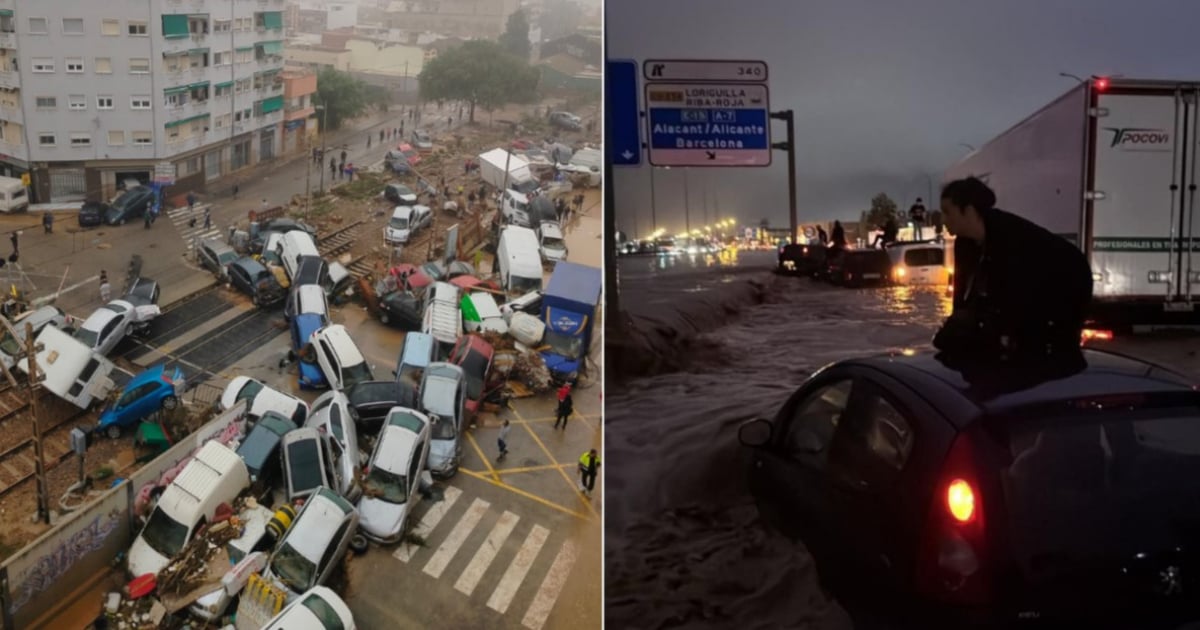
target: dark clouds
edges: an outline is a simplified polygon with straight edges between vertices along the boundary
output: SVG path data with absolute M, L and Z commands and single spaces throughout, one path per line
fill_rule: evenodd
M 611 58 L 684 58 L 763 59 L 770 65 L 771 108 L 796 110 L 800 214 L 802 218 L 854 218 L 875 192 L 886 191 L 900 202 L 928 194 L 927 173 L 934 177 L 966 152 L 961 141 L 977 146 L 1069 89 L 1074 81 L 1057 76 L 1063 71 L 1081 75 L 1114 73 L 1149 78 L 1200 78 L 1200 48 L 1195 45 L 1195 30 L 1200 21 L 1200 3 L 1183 0 L 745 0 L 606 0 L 607 41 Z M 717 196 L 722 213 L 753 221 L 766 216 L 779 226 L 787 219 L 785 154 L 777 151 L 772 166 L 765 169 L 691 169 L 691 203 L 693 224 L 701 214 L 701 180 L 709 183 L 711 209 Z M 642 233 L 649 231 L 649 171 L 617 169 L 612 187 L 620 221 L 631 232 L 636 210 Z M 672 229 L 682 228 L 684 199 L 681 173 L 660 173 L 656 177 L 659 222 Z M 776 123 L 773 140 L 782 140 L 783 124 Z

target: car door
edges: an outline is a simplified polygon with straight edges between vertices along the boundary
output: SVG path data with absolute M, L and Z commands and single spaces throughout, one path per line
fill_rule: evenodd
M 153 395 L 160 386 L 160 382 L 150 382 L 142 385 L 137 388 L 135 397 L 131 403 L 130 408 L 127 412 L 127 416 L 131 418 L 144 418 L 157 410 L 158 404 L 158 399 Z
M 125 320 L 125 315 L 119 315 L 108 322 L 101 331 L 97 343 L 97 351 L 102 355 L 107 355 L 117 344 L 123 335 Z
M 854 386 L 853 376 L 845 372 L 830 372 L 798 391 L 781 410 L 774 421 L 774 433 L 770 447 L 756 449 L 752 457 L 750 484 L 764 518 L 786 534 L 803 540 L 815 557 L 827 556 L 831 531 L 836 531 L 836 524 L 829 522 L 826 507 L 825 477 L 829 447 L 838 424 L 849 404 Z
M 337 390 L 341 390 L 341 382 L 340 367 L 332 350 L 325 339 L 322 338 L 318 340 L 318 361 L 323 372 L 331 388 Z

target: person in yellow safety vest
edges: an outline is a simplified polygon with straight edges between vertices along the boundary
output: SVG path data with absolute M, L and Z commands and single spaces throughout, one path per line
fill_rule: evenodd
M 582 454 L 579 460 L 580 490 L 585 496 L 590 497 L 590 493 L 593 491 L 597 475 L 601 462 L 597 450 L 594 448 Z

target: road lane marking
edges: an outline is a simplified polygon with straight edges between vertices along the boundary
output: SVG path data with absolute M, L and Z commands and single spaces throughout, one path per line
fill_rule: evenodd
M 558 464 L 550 465 L 542 465 L 522 467 L 506 468 L 498 469 L 495 471 L 499 474 L 519 473 L 552 470 L 556 468 L 569 468 L 573 464 L 563 463 Z
M 481 460 L 487 468 L 490 476 L 496 481 L 499 481 L 499 477 L 491 463 L 491 460 L 485 455 L 474 436 L 472 432 L 467 432 L 466 435 L 469 442 L 477 453 Z
M 96 283 L 97 291 L 99 290 L 99 274 L 63 288 L 62 290 L 44 297 L 36 299 L 32 301 L 32 306 L 39 307 L 51 302 L 62 295 L 73 291 L 88 284 Z
M 557 598 L 561 593 L 578 554 L 575 544 L 568 540 L 562 546 L 526 613 L 522 622 L 525 627 L 531 630 L 541 630 L 554 606 Z
M 460 472 L 480 480 L 535 501 L 553 509 L 557 510 L 589 522 L 591 519 L 587 513 L 578 512 L 554 502 L 529 492 L 507 484 L 502 481 L 497 481 L 485 474 L 460 468 Z
M 423 572 L 438 579 L 467 538 L 473 531 L 489 508 L 490 502 L 477 498 L 460 519 L 424 567 Z
M 520 518 L 511 512 L 505 511 L 494 526 L 484 543 L 478 550 L 455 584 L 456 589 L 469 597 L 494 559 L 498 551 L 511 533 Z
M 520 586 L 549 535 L 549 530 L 539 525 L 535 524 L 487 602 L 488 607 L 502 614 L 506 612 Z
M 442 501 L 434 502 L 411 533 L 424 539 L 440 522 L 462 493 L 460 489 L 453 486 L 445 487 Z M 420 546 L 405 541 L 393 552 L 393 557 L 405 563 L 409 562 Z
M 584 504 L 594 517 L 599 518 L 599 515 L 590 501 L 583 496 L 575 482 L 574 483 L 570 477 L 562 468 L 558 469 L 564 480 L 576 495 L 580 502 Z M 551 463 L 556 466 L 560 464 L 533 429 L 526 423 L 522 423 L 528 434 L 529 434 L 542 450 Z M 520 418 L 520 414 L 515 409 L 511 409 L 513 414 Z

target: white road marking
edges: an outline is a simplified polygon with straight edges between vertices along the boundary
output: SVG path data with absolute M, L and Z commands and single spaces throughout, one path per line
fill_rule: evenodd
M 571 541 L 566 541 L 561 548 L 523 619 L 523 625 L 531 630 L 541 630 L 565 584 L 571 569 L 577 558 L 578 553 L 575 544 Z
M 423 569 L 425 573 L 437 579 L 443 573 L 446 567 L 490 507 L 490 503 L 482 499 L 477 498 L 460 519 Z
M 412 533 L 417 536 L 424 538 L 437 526 L 462 493 L 459 488 L 451 486 L 445 489 L 442 501 L 432 504 L 428 510 L 414 529 Z M 405 563 L 409 562 L 420 546 L 403 541 L 393 554 L 395 558 Z
M 520 586 L 549 535 L 549 530 L 536 524 L 526 538 L 514 559 L 506 571 L 487 603 L 488 607 L 502 614 L 506 612 Z
M 478 550 L 455 584 L 455 588 L 466 595 L 470 596 L 519 520 L 518 516 L 505 510 L 489 534 L 485 542 Z
M 38 307 L 45 305 L 63 294 L 73 291 L 88 284 L 95 283 L 97 293 L 99 290 L 99 274 L 63 288 L 60 292 L 41 297 L 32 301 L 32 306 Z

